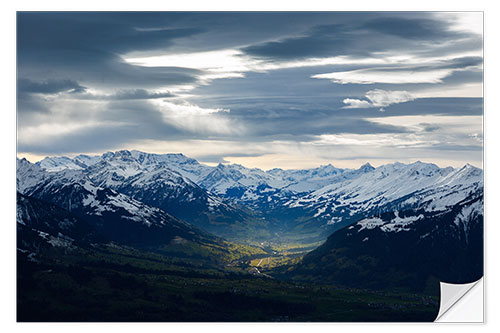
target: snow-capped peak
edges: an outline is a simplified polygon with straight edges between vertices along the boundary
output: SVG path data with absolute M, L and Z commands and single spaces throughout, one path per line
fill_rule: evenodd
M 371 164 L 367 162 L 368 163 L 363 164 L 358 170 L 362 171 L 363 172 L 367 172 L 371 171 L 375 169 Z
M 357 172 L 351 176 L 325 186 L 309 194 L 287 202 L 290 207 L 303 207 L 314 210 L 316 218 L 323 218 L 329 223 L 336 223 L 367 212 L 376 212 L 382 209 L 392 209 L 399 206 L 408 207 L 416 207 L 432 212 L 446 210 L 464 200 L 473 192 L 482 191 L 482 170 L 471 166 L 466 166 L 460 169 L 446 168 L 441 169 L 436 164 L 419 162 L 409 164 L 397 163 L 384 165 L 364 173 Z
M 55 157 L 47 157 L 40 161 L 35 164 L 39 165 L 42 168 L 50 172 L 55 172 L 60 171 L 65 169 L 69 169 L 82 170 L 84 167 L 78 163 L 77 163 L 72 159 L 68 157 L 62 156 Z

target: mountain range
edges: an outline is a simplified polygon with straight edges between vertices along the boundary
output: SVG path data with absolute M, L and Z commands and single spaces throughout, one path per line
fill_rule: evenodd
M 460 168 L 441 168 L 434 164 L 419 162 L 409 164 L 397 163 L 374 167 L 367 163 L 357 169 L 343 169 L 329 165 L 303 170 L 274 169 L 265 171 L 236 164 L 205 165 L 181 154 L 155 154 L 123 150 L 95 156 L 48 157 L 34 164 L 24 159 L 17 159 L 18 230 L 30 236 L 20 242 L 26 251 L 42 244 L 70 245 L 74 242 L 111 242 L 153 249 L 187 243 L 198 246 L 228 250 L 224 239 L 246 244 L 308 244 L 325 241 L 322 245 L 305 256 L 299 263 L 279 273 L 284 278 L 332 283 L 349 286 L 376 287 L 409 287 L 423 291 L 430 279 L 452 282 L 470 282 L 482 276 L 483 188 L 483 171 L 468 164 Z
M 235 229 L 251 228 L 247 224 L 258 225 L 271 231 L 269 236 L 274 237 L 274 233 L 293 234 L 295 230 L 307 231 L 325 238 L 329 233 L 374 213 L 421 206 L 430 211 L 443 211 L 463 200 L 470 191 L 483 191 L 482 170 L 469 165 L 456 169 L 449 167 L 440 169 L 436 164 L 417 162 L 410 164 L 395 163 L 374 168 L 368 163 L 357 169 L 342 169 L 327 165 L 312 169 L 298 170 L 273 169 L 268 171 L 231 164 L 220 164 L 214 167 L 205 165 L 181 154 L 150 154 L 142 152 L 124 150 L 96 156 L 79 155 L 73 158 L 63 157 L 48 157 L 35 164 L 50 174 L 64 170 L 74 170 L 86 175 L 95 185 L 116 190 L 153 206 L 161 208 L 175 216 L 215 233 L 231 237 Z
M 218 247 L 225 246 L 223 240 L 179 219 L 156 207 L 148 205 L 129 196 L 109 188 L 97 186 L 80 170 L 62 169 L 56 172 L 47 172 L 37 165 L 22 159 L 18 161 L 18 205 L 17 210 L 18 236 L 23 235 L 23 231 L 32 236 L 18 239 L 21 249 L 27 250 L 48 242 L 53 246 L 70 246 L 74 243 L 102 243 L 111 242 L 148 249 L 155 249 L 182 244 L 195 244 L 199 246 Z M 26 239 L 30 240 L 27 244 Z

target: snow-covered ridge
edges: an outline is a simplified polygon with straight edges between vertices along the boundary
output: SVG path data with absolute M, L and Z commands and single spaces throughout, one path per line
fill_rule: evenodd
M 273 169 L 266 171 L 256 168 L 249 168 L 236 164 L 220 164 L 215 167 L 210 167 L 182 154 L 153 154 L 136 151 L 121 150 L 116 152 L 108 152 L 98 156 L 80 155 L 72 159 L 67 157 L 47 157 L 36 164 L 46 171 L 54 172 L 66 169 L 80 170 L 101 164 L 109 163 L 118 178 L 133 176 L 152 167 L 160 167 L 168 169 L 215 193 L 224 195 L 228 189 L 240 187 L 250 188 L 265 185 L 275 189 L 285 189 L 297 193 L 315 191 L 315 196 L 334 190 L 338 187 L 344 187 L 344 182 L 357 179 L 360 184 L 368 178 L 371 183 L 390 183 L 394 181 L 394 174 L 398 177 L 403 176 L 407 182 L 404 191 L 409 191 L 425 187 L 425 183 L 432 185 L 438 182 L 443 185 L 463 184 L 468 176 L 468 182 L 476 182 L 477 178 L 482 176 L 482 170 L 469 165 L 459 169 L 447 168 L 440 168 L 434 164 L 429 163 L 417 162 L 410 164 L 397 163 L 389 164 L 374 168 L 368 163 L 356 170 L 335 168 L 331 164 L 312 169 L 294 170 Z M 402 187 L 393 186 L 393 191 L 388 193 L 396 196 L 401 193 Z M 366 196 L 372 197 L 374 193 L 366 193 Z
M 96 169 L 107 163 L 113 168 L 113 175 L 108 174 L 108 179 L 101 184 L 116 184 L 143 171 L 147 171 L 154 167 L 165 168 L 177 173 L 209 191 L 223 196 L 227 196 L 244 201 L 266 199 L 267 195 L 262 195 L 261 191 L 274 192 L 280 191 L 298 193 L 308 192 L 319 189 L 328 184 L 352 177 L 358 173 L 368 172 L 374 168 L 367 164 L 356 170 L 336 168 L 330 164 L 316 168 L 300 170 L 292 170 L 274 169 L 266 171 L 256 168 L 249 168 L 236 164 L 223 164 L 213 167 L 202 164 L 197 161 L 182 154 L 153 154 L 136 151 L 121 150 L 116 152 L 108 152 L 98 156 L 80 155 L 72 159 L 67 157 L 47 157 L 35 164 L 49 172 L 57 172 L 65 169 L 80 170 Z M 234 197 L 235 189 L 245 188 L 245 193 L 240 193 L 240 197 Z
M 149 163 L 146 158 L 139 160 L 126 150 L 121 152 L 106 154 L 102 159 L 83 169 L 65 169 L 49 172 L 43 169 L 40 165 L 32 164 L 25 160 L 18 163 L 18 189 L 20 193 L 51 201 L 69 211 L 78 211 L 90 216 L 106 218 L 106 214 L 118 215 L 123 218 L 149 226 L 170 223 L 174 218 L 198 225 L 210 219 L 217 221 L 244 221 L 246 213 L 227 200 L 208 192 L 181 174 L 169 168 L 163 163 Z M 177 161 L 183 157 L 176 155 Z
M 249 207 L 258 209 L 262 207 L 282 207 L 286 209 L 301 209 L 322 224 L 335 224 L 358 218 L 362 214 L 369 214 L 382 211 L 404 209 L 423 209 L 429 212 L 444 211 L 464 200 L 471 193 L 483 190 L 483 171 L 468 164 L 461 168 L 441 168 L 431 163 L 416 162 L 411 164 L 393 163 L 374 168 L 368 163 L 357 169 L 343 169 L 328 165 L 312 169 L 296 170 L 273 169 L 266 171 L 255 168 L 250 169 L 238 164 L 220 164 L 215 167 L 210 167 L 182 154 L 152 154 L 136 151 L 123 150 L 96 156 L 81 155 L 74 158 L 47 158 L 37 163 L 36 167 L 53 172 L 63 169 L 83 171 L 95 185 L 120 191 L 125 189 L 127 194 L 144 196 L 144 191 L 150 191 L 150 195 L 167 196 L 171 199 L 189 201 L 203 196 L 203 202 L 212 209 L 224 205 L 220 198 L 226 198 Z M 200 194 L 201 189 L 207 193 Z
M 137 222 L 150 226 L 153 224 L 165 224 L 167 220 L 175 220 L 173 218 L 158 208 L 152 207 L 130 197 L 107 188 L 96 186 L 87 176 L 82 170 L 74 170 L 66 169 L 56 172 L 47 172 L 41 169 L 38 165 L 34 165 L 25 160 L 18 160 L 17 175 L 18 191 L 22 194 L 43 199 L 51 198 L 57 198 L 55 203 L 71 212 L 74 211 L 84 212 L 88 215 L 102 216 L 106 212 L 114 213 L 119 211 L 122 218 L 128 218 Z
M 483 171 L 468 164 L 461 169 L 446 168 L 442 169 L 435 165 L 419 162 L 409 164 L 395 163 L 382 166 L 370 171 L 345 180 L 333 183 L 313 192 L 286 203 L 289 207 L 301 207 L 305 209 L 315 211 L 315 215 L 329 221 L 333 218 L 337 222 L 342 222 L 341 216 L 345 218 L 366 212 L 376 212 L 380 210 L 396 210 L 401 208 L 416 209 L 424 209 L 431 212 L 446 210 L 467 198 L 471 193 L 482 192 L 483 182 Z
M 199 163 L 195 160 L 187 157 L 182 154 L 158 154 L 146 153 L 134 150 L 130 151 L 126 150 L 121 150 L 114 152 L 108 152 L 101 155 L 87 156 L 89 155 L 79 155 L 72 159 L 67 157 L 47 157 L 34 164 L 38 165 L 48 172 L 52 172 L 59 171 L 63 169 L 84 169 L 103 161 L 114 163 L 133 163 L 133 169 L 123 170 L 130 175 L 139 170 L 156 165 L 168 165 L 171 169 L 180 173 L 184 176 L 193 179 L 197 181 L 199 177 L 207 174 L 213 168 Z

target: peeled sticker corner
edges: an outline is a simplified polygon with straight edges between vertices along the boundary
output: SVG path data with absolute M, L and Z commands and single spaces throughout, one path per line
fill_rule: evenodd
M 440 310 L 434 322 L 447 323 L 484 323 L 484 286 L 483 277 L 477 281 L 466 284 L 453 284 L 440 282 Z

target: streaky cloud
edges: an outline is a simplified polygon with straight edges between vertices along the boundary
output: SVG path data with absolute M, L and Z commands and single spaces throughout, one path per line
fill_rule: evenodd
M 27 93 L 51 94 L 55 94 L 63 92 L 74 93 L 78 93 L 85 92 L 87 88 L 81 85 L 77 82 L 69 79 L 64 79 L 60 80 L 56 79 L 51 79 L 43 81 L 35 81 L 25 78 L 20 78 L 18 81 L 18 87 L 20 92 Z

